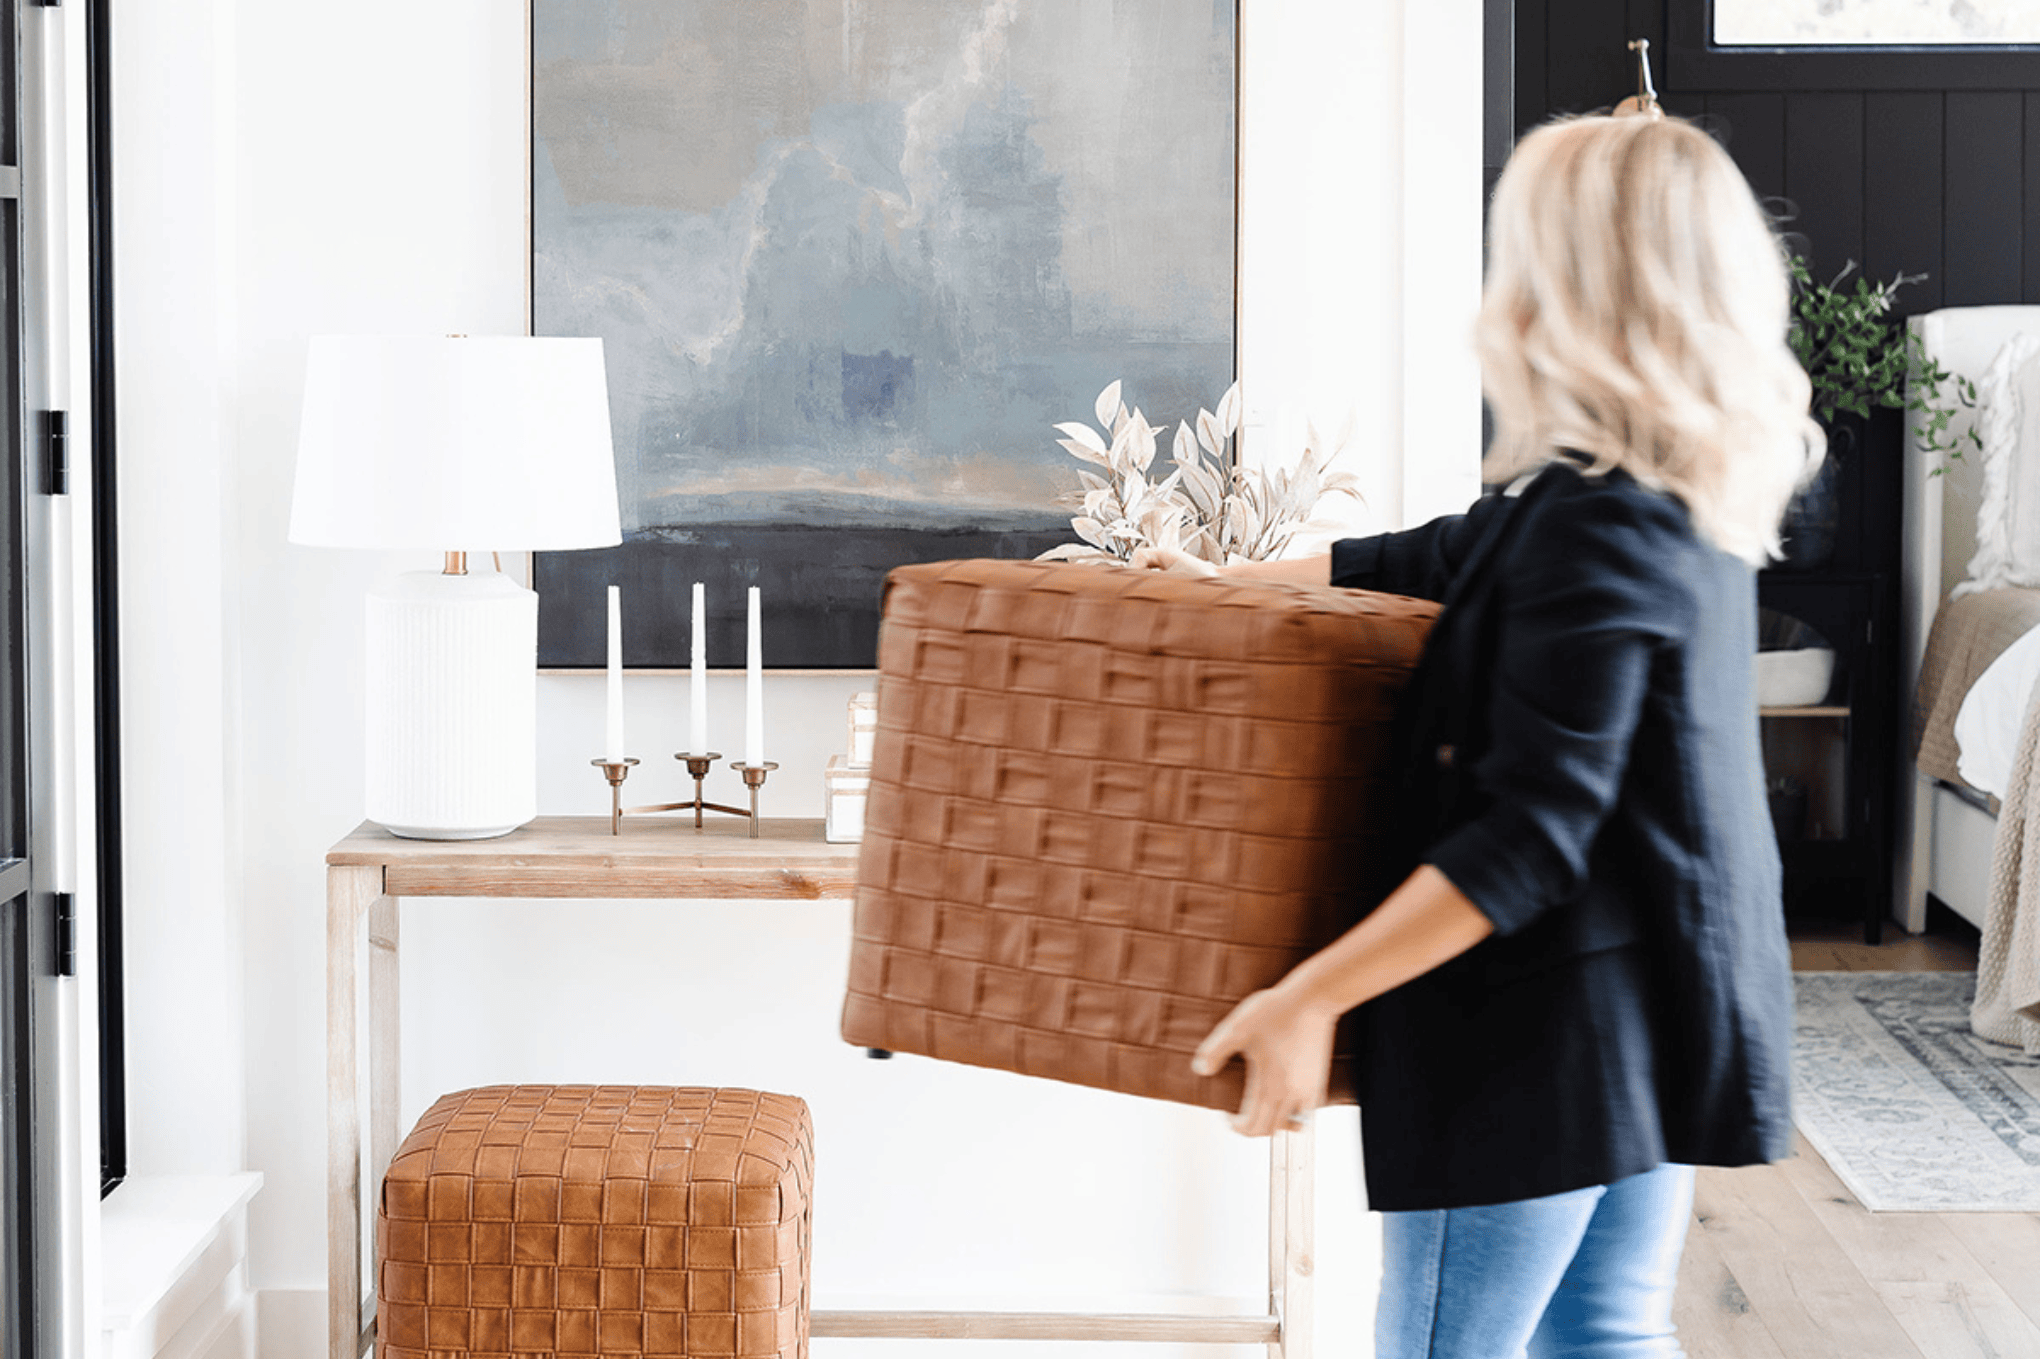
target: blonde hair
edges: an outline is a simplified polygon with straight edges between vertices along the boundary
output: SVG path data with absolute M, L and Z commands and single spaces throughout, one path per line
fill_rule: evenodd
M 1809 381 L 1786 344 L 1790 296 L 1782 247 L 1739 170 L 1708 134 L 1677 118 L 1604 117 L 1571 118 L 1542 126 L 1522 139 L 1498 184 L 1491 213 L 1488 275 L 1475 336 L 1497 433 L 1484 470 L 1490 482 L 1504 482 L 1571 449 L 1592 459 L 1591 475 L 1616 467 L 1682 500 L 1701 536 L 1754 565 L 1777 553 L 1779 520 L 1790 497 L 1818 466 L 1826 441 L 1808 414 Z

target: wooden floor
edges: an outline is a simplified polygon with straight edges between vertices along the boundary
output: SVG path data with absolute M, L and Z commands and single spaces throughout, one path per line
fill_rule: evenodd
M 1700 1171 L 1676 1309 L 1679 1337 L 1690 1359 L 2040 1359 L 2040 1214 L 1870 1213 L 1859 1204 L 1814 1150 L 1801 1143 L 1798 1157 L 1775 1166 Z M 1892 929 L 1881 947 L 1861 944 L 1859 928 L 1793 928 L 1794 965 L 1799 970 L 1969 970 L 1977 956 L 1973 941 L 1931 934 L 1910 938 Z

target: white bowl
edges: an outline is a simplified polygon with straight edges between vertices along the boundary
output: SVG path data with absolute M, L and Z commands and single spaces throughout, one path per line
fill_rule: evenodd
M 1800 649 L 1758 652 L 1755 659 L 1755 690 L 1759 707 L 1796 707 L 1819 705 L 1826 696 L 1832 680 L 1835 660 L 1834 652 L 1828 648 L 1805 648 Z

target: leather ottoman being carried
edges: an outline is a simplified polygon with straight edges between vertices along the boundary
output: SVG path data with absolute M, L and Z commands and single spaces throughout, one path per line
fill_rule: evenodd
M 744 1090 L 616 1086 L 496 1086 L 450 1094 L 435 1103 L 398 1150 L 384 1179 L 377 1225 L 378 1359 L 529 1355 L 732 1356 L 798 1359 L 808 1353 L 812 1132 L 807 1105 L 797 1097 Z
M 1242 997 L 1271 983 L 1350 926 L 1409 866 L 1394 837 L 1389 750 L 1396 706 L 1438 606 L 1369 592 L 1184 578 L 1114 566 L 977 560 L 900 568 L 889 576 L 879 648 L 878 731 L 858 874 L 850 978 L 841 1031 L 848 1042 L 1228 1110 L 1237 1107 L 1245 1074 L 1238 1060 L 1210 1079 L 1192 1075 L 1189 1059 L 1210 1028 Z M 1333 1099 L 1352 1099 L 1345 1058 L 1333 1070 Z

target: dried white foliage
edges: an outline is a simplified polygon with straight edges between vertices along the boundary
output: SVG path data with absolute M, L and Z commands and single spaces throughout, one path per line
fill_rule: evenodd
M 1148 424 L 1138 407 L 1130 412 L 1121 400 L 1121 382 L 1115 380 L 1100 393 L 1093 409 L 1106 434 L 1078 421 L 1056 425 L 1061 447 L 1104 472 L 1078 471 L 1080 490 L 1066 501 L 1078 509 L 1071 526 L 1081 540 L 1040 554 L 1043 560 L 1129 560 L 1139 547 L 1176 548 L 1213 564 L 1278 557 L 1298 532 L 1324 527 L 1312 518 L 1322 498 L 1338 493 L 1360 499 L 1355 476 L 1327 468 L 1350 437 L 1350 426 L 1336 443 L 1328 443 L 1309 425 L 1304 453 L 1296 467 L 1271 471 L 1241 465 L 1236 447 L 1241 407 L 1237 382 L 1220 399 L 1216 411 L 1199 410 L 1193 427 L 1187 420 L 1178 424 L 1171 446 L 1173 472 L 1153 480 L 1159 428 Z

